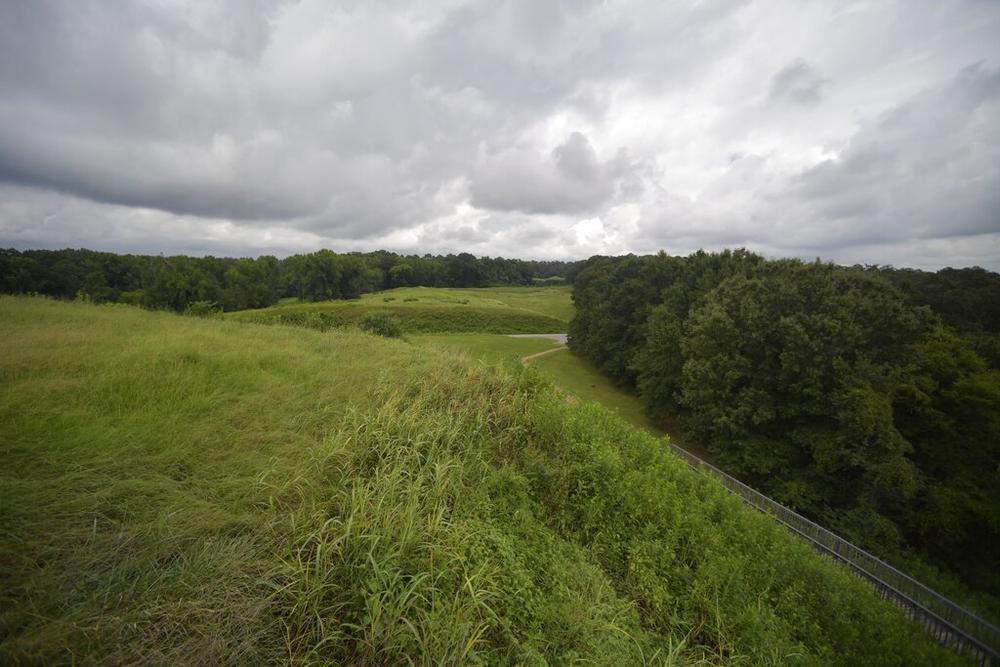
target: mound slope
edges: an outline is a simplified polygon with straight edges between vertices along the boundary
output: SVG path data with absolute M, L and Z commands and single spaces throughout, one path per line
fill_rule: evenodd
M 848 573 L 820 559 L 767 519 L 745 508 L 714 481 L 690 470 L 652 438 L 597 405 L 569 406 L 537 374 L 470 367 L 456 357 L 352 332 L 324 333 L 39 300 L 2 298 L 0 332 L 8 343 L 0 354 L 0 433 L 4 451 L 0 589 L 0 657 L 9 662 L 366 663 L 429 662 L 538 664 L 587 659 L 603 664 L 751 662 L 757 664 L 947 664 L 956 661 Z

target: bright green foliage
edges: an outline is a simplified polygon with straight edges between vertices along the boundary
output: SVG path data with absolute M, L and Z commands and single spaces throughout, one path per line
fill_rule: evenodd
M 402 331 L 397 317 L 391 313 L 383 312 L 371 312 L 364 315 L 359 319 L 358 326 L 363 331 L 384 337 L 397 338 L 402 336 Z
M 131 308 L 0 298 L 0 333 L 9 344 L 0 350 L 0 438 L 5 464 L 0 473 L 3 494 L 0 575 L 0 662 L 9 663 L 334 664 L 563 664 L 585 660 L 598 664 L 956 664 L 957 660 L 844 569 L 822 560 L 765 516 L 746 508 L 712 478 L 691 471 L 656 440 L 595 405 L 571 406 L 535 374 L 472 369 L 464 362 L 399 342 L 350 332 L 322 333 L 148 313 Z

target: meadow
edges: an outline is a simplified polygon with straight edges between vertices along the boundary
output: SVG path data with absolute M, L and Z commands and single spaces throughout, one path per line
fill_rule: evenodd
M 268 308 L 237 311 L 225 316 L 244 322 L 293 325 L 324 330 L 352 325 L 369 313 L 387 312 L 397 317 L 403 331 L 407 333 L 490 333 L 497 334 L 562 332 L 566 330 L 572 311 L 569 286 L 546 286 L 542 287 L 452 288 L 400 288 L 365 294 L 356 299 L 309 302 L 286 299 Z
M 4 297 L 0 299 L 0 440 L 3 454 L 0 552 L 0 662 L 7 664 L 167 663 L 172 664 L 544 664 L 588 661 L 603 664 L 960 664 L 846 570 L 822 560 L 764 516 L 746 508 L 712 478 L 693 472 L 654 438 L 596 403 L 568 403 L 537 370 L 470 363 L 469 356 L 344 329 L 329 332 L 146 312 L 135 308 Z

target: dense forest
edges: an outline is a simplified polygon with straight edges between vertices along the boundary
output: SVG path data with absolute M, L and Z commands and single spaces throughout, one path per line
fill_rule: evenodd
M 974 590 L 1000 594 L 1000 511 L 1000 373 L 995 352 L 1000 335 L 1000 275 L 979 269 L 947 269 L 937 273 L 876 267 L 847 267 L 790 260 L 771 261 L 743 250 L 683 257 L 659 256 L 594 257 L 578 274 L 573 290 L 577 313 L 570 330 L 570 346 L 619 383 L 637 391 L 652 418 L 679 420 L 725 470 L 887 558 L 912 562 L 914 557 L 958 576 Z
M 62 299 L 81 298 L 96 302 L 123 302 L 154 309 L 167 309 L 181 313 L 190 307 L 235 310 L 266 307 L 287 296 L 306 301 L 355 298 L 364 293 L 397 287 L 416 286 L 439 287 L 481 287 L 502 285 L 557 284 L 572 278 L 581 263 L 477 257 L 470 254 L 406 256 L 384 251 L 340 254 L 327 250 L 291 256 L 282 260 L 269 256 L 235 259 L 210 257 L 121 255 L 82 249 L 17 251 L 0 249 L 0 292 L 12 294 L 40 294 Z

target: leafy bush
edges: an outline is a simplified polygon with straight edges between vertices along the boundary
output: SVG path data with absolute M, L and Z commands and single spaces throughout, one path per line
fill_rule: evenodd
M 395 300 L 395 297 L 383 297 L 382 301 L 385 302 L 390 302 Z
M 221 308 L 216 302 L 207 300 L 200 300 L 189 303 L 185 309 L 184 314 L 189 316 L 204 317 L 211 317 L 217 315 L 222 312 Z
M 402 336 L 402 330 L 397 317 L 390 313 L 382 312 L 373 312 L 365 315 L 359 320 L 358 325 L 363 331 L 389 338 L 397 338 Z
M 403 299 L 403 302 L 414 302 L 418 301 L 418 298 L 414 297 L 407 297 Z
M 364 316 L 373 312 L 387 312 L 388 308 L 397 317 L 403 333 L 476 333 L 510 334 L 523 333 L 547 333 L 565 329 L 566 323 L 550 316 L 513 308 L 479 307 L 472 305 L 462 308 L 452 305 L 403 306 L 395 304 L 388 306 L 377 306 L 364 303 L 332 302 L 328 304 L 305 304 L 231 313 L 226 317 L 243 322 L 300 326 L 325 331 L 335 328 L 357 325 Z

